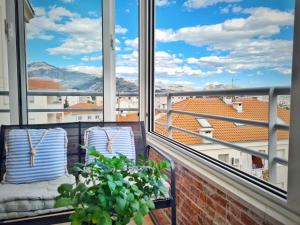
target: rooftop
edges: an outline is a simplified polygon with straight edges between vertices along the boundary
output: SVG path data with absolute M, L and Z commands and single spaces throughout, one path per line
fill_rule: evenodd
M 243 103 L 243 112 L 241 113 L 237 112 L 231 105 L 225 104 L 220 98 L 196 98 L 194 99 L 187 99 L 172 105 L 172 109 L 190 112 L 201 113 L 230 117 L 263 121 L 268 121 L 268 102 L 264 102 L 256 99 L 257 98 L 244 98 L 239 100 L 239 102 Z M 238 126 L 234 123 L 220 120 L 207 119 L 207 121 L 214 129 L 213 134 L 214 138 L 230 142 L 261 141 L 268 140 L 268 129 L 251 125 Z M 173 125 L 182 128 L 198 133 L 201 128 L 205 128 L 198 122 L 199 118 L 187 115 L 181 115 L 173 113 L 172 117 Z M 184 144 L 188 144 L 190 145 L 203 143 L 201 138 L 192 136 L 174 129 L 172 137 L 176 140 Z M 278 113 L 279 119 L 289 125 L 289 110 L 278 107 Z M 166 136 L 167 129 L 160 125 L 156 125 L 156 131 Z M 288 138 L 288 132 L 284 131 L 278 131 L 278 139 L 284 139 Z M 164 116 L 159 119 L 160 122 L 166 122 L 168 117 Z

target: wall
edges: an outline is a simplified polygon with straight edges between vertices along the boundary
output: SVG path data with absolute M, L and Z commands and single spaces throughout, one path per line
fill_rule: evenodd
M 276 225 L 280 223 L 267 215 L 252 205 L 239 198 L 235 194 L 223 189 L 222 187 L 203 176 L 195 173 L 179 162 L 175 162 L 176 168 L 176 177 L 177 207 L 177 225 L 220 225 L 224 224 L 229 225 Z M 154 213 L 158 219 L 160 225 L 170 224 L 170 210 L 163 209 L 165 210 L 155 210 Z M 160 157 L 152 151 L 150 154 L 150 158 L 156 161 L 160 159 Z
M 190 145 L 190 147 L 199 151 L 213 158 L 218 159 L 219 154 L 229 154 L 229 159 L 234 158 L 239 158 L 239 164 L 233 165 L 237 168 L 252 175 L 257 174 L 262 174 L 252 169 L 252 158 L 250 154 L 243 153 L 232 148 L 227 147 L 219 144 L 199 144 L 197 145 Z M 277 164 L 277 176 L 275 185 L 286 190 L 287 190 L 287 173 L 288 171 L 286 166 L 281 165 Z M 248 148 L 259 151 L 263 150 L 266 154 L 268 151 L 268 141 L 253 141 L 251 142 L 244 142 L 234 143 L 240 146 Z M 288 156 L 288 140 L 277 140 L 277 155 L 287 160 Z M 268 170 L 268 164 L 267 160 L 264 160 L 264 170 Z M 231 164 L 231 160 L 229 160 L 229 164 Z

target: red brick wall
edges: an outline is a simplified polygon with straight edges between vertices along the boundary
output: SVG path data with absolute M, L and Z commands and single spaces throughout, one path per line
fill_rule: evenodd
M 238 197 L 233 193 L 227 190 L 224 190 L 222 187 L 203 176 L 196 174 L 179 162 L 175 162 L 176 170 L 176 177 L 177 207 L 177 225 L 221 225 L 225 224 L 240 225 L 262 225 L 281 224 L 265 214 L 254 206 L 246 202 Z M 165 225 L 170 224 L 170 209 L 165 209 L 163 210 L 155 210 L 155 214 L 161 225 Z M 155 162 L 161 158 L 152 151 L 150 156 Z

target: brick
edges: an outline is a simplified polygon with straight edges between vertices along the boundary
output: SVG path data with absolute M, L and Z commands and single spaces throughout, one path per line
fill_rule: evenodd
M 228 202 L 227 207 L 227 211 L 231 213 L 231 214 L 237 218 L 240 218 L 241 211 L 240 210 L 237 206 L 230 202 Z
M 247 213 L 241 212 L 241 222 L 242 220 L 243 224 L 248 225 L 257 225 L 260 223 L 258 223 L 246 214 Z
M 241 199 L 233 193 L 225 189 L 203 176 L 195 174 L 195 173 L 177 162 L 175 163 L 176 169 L 176 188 L 177 194 L 176 198 L 177 202 L 177 221 L 178 225 L 251 225 L 279 225 L 278 221 L 267 216 L 260 210 Z M 170 209 L 159 210 L 160 213 L 158 222 L 162 225 L 166 225 L 170 221 L 171 213 Z M 154 154 L 150 154 L 154 159 L 159 160 L 161 159 Z
M 242 223 L 237 219 L 235 219 L 237 218 L 230 213 L 227 213 L 227 221 L 228 221 L 230 225 L 242 225 Z

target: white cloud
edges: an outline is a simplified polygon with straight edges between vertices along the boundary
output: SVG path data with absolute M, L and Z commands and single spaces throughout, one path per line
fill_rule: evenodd
M 56 36 L 49 32 L 64 34 L 65 37 L 58 46 L 53 47 L 46 49 L 50 55 L 56 55 L 60 54 L 67 55 L 76 55 L 94 53 L 101 51 L 102 47 L 102 18 L 100 17 L 95 18 L 83 17 L 64 8 L 53 6 L 48 12 L 43 8 L 35 8 L 37 11 L 36 17 L 31 20 L 27 27 L 27 37 L 29 40 L 33 39 L 52 40 Z M 117 25 L 116 28 L 116 33 L 123 34 L 127 33 L 127 29 Z
M 126 13 L 130 13 L 130 9 L 126 9 L 125 11 Z
M 156 29 L 155 32 L 155 39 L 156 41 L 165 42 L 177 41 L 178 40 L 176 36 L 176 33 L 171 29 Z
M 193 9 L 204 8 L 208 6 L 211 6 L 220 3 L 232 3 L 239 2 L 242 0 L 187 0 L 186 2 L 185 0 L 184 6 L 189 9 Z
M 171 29 L 160 29 L 156 31 L 156 40 L 164 42 L 178 41 L 182 41 L 195 46 L 201 46 L 210 45 L 217 49 L 228 49 L 237 42 L 257 37 L 267 37 L 279 33 L 281 26 L 292 25 L 294 16 L 290 13 L 268 8 L 251 8 L 243 10 L 245 11 L 243 12 L 251 15 L 246 18 L 238 18 L 226 20 L 222 23 L 210 25 L 201 25 L 190 27 L 184 27 L 175 31 Z
M 194 83 L 189 81 L 179 80 L 172 80 L 156 78 L 155 80 L 155 84 L 158 86 L 163 87 L 167 87 L 176 85 L 177 86 L 194 86 Z
M 102 68 L 100 67 L 89 66 L 83 65 L 80 66 L 76 65 L 70 65 L 66 68 L 70 71 L 74 71 L 88 74 L 95 75 L 102 76 Z
M 138 38 L 134 38 L 136 39 L 126 39 L 124 43 L 126 43 L 124 44 L 134 49 L 137 49 L 138 47 L 139 42 Z
M 234 4 L 228 4 L 226 7 L 220 8 L 220 12 L 223 14 L 227 14 L 231 12 L 232 13 L 238 13 L 242 12 L 243 8 Z
M 48 13 L 48 16 L 50 20 L 55 21 L 59 21 L 63 18 L 66 17 L 70 18 L 77 17 L 78 15 L 78 14 L 70 12 L 70 11 L 62 7 L 52 7 Z
M 115 30 L 116 33 L 119 34 L 126 34 L 128 30 L 126 29 L 128 28 L 125 28 L 119 25 L 116 25 Z
M 159 7 L 162 6 L 166 6 L 174 3 L 177 1 L 167 0 L 156 0 L 155 4 L 157 4 L 155 5 Z
M 155 74 L 161 77 L 162 76 L 182 77 L 183 75 L 196 76 L 203 77 L 208 76 L 214 72 L 212 72 L 208 73 L 198 68 L 194 68 L 186 64 L 185 64 L 184 60 L 180 58 L 175 54 L 171 54 L 167 52 L 163 51 L 158 51 L 156 52 L 155 53 Z
M 156 30 L 156 40 L 162 42 L 166 42 L 183 41 L 190 45 L 202 47 L 207 47 L 207 50 L 212 52 L 212 56 L 203 57 L 199 59 L 191 58 L 187 60 L 188 64 L 206 66 L 212 68 L 217 72 L 224 71 L 234 73 L 244 70 L 248 70 L 260 68 L 265 68 L 287 74 L 289 70 L 283 68 L 290 68 L 291 64 L 292 41 L 288 40 L 277 40 L 269 38 L 273 35 L 280 33 L 282 26 L 292 26 L 294 15 L 291 13 L 268 8 L 247 8 L 241 11 L 249 17 L 244 18 L 237 18 L 226 20 L 222 23 L 210 25 L 201 25 L 190 27 L 184 27 L 177 30 L 167 29 L 162 29 Z M 226 55 L 216 57 L 215 52 L 226 52 Z
M 235 50 L 231 51 L 228 55 L 224 56 L 209 56 L 197 58 L 188 58 L 187 61 L 189 64 L 193 64 L 201 67 L 207 67 L 212 68 L 215 70 L 220 70 L 224 72 L 233 73 L 237 73 L 243 70 L 247 70 L 266 69 L 273 70 L 277 71 L 281 73 L 290 74 L 291 61 L 292 55 L 291 56 L 292 48 L 292 41 L 284 40 L 249 40 L 242 43 L 237 43 Z
M 233 8 L 231 9 L 233 13 L 238 13 L 242 12 L 243 8 L 242 10 L 242 7 L 238 6 L 233 6 L 235 7 L 231 7 Z
M 102 56 L 85 56 L 81 58 L 81 61 L 86 61 L 84 62 L 93 61 L 97 61 L 102 60 Z

